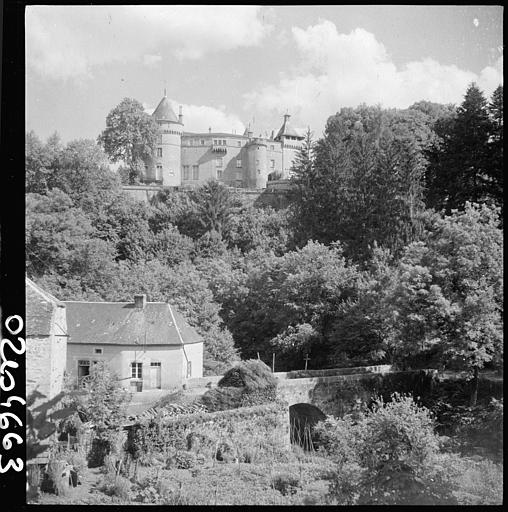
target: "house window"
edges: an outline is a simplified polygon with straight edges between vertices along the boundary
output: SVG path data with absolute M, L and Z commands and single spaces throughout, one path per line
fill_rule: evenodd
M 187 361 L 187 378 L 191 378 L 192 374 L 192 363 L 191 361 Z
M 275 160 L 271 159 L 273 160 L 270 160 L 270 166 L 273 170 L 275 167 Z
M 142 379 L 142 363 L 140 362 L 132 362 L 131 365 L 131 378 L 134 379 Z
M 223 167 L 223 158 L 217 158 L 216 161 L 216 167 Z
M 162 148 L 157 148 L 157 157 L 162 157 Z
M 198 180 L 199 178 L 199 166 L 197 165 L 193 165 L 192 169 L 193 173 L 193 180 Z
M 157 165 L 156 168 L 156 180 L 162 180 L 162 165 Z
M 183 179 L 185 180 L 189 180 L 190 178 L 190 166 L 188 165 L 184 165 L 183 168 Z
M 103 349 L 101 348 L 94 348 L 94 354 L 101 355 L 103 354 Z
M 241 159 L 237 159 L 236 162 L 236 166 L 237 168 L 241 168 L 242 167 L 242 163 Z

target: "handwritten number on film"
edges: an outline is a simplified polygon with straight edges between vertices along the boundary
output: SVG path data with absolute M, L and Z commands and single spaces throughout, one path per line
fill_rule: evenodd
M 19 366 L 17 362 L 8 360 L 4 351 L 6 347 L 16 354 L 21 355 L 25 353 L 26 347 L 25 340 L 18 336 L 19 347 L 16 347 L 12 341 L 8 339 L 2 339 L 0 346 L 0 387 L 2 394 L 11 391 L 15 385 L 15 379 L 11 373 L 7 368 L 15 369 Z M 0 430 L 8 429 L 11 425 L 10 421 L 12 420 L 14 428 L 23 426 L 22 421 L 13 413 L 8 411 L 0 413 Z M 16 315 L 7 318 L 5 322 L 5 327 L 12 336 L 17 336 L 23 328 L 23 321 L 20 316 Z M 7 451 L 11 449 L 14 441 L 19 445 L 23 443 L 22 437 L 14 432 L 8 432 L 3 435 L 2 444 L 3 449 Z M 10 459 L 5 467 L 2 464 L 2 455 L 0 455 L 0 473 L 5 473 L 11 468 L 18 472 L 23 469 L 23 461 L 19 456 L 16 460 Z M 25 405 L 25 400 L 17 396 L 9 396 L 5 402 L 0 403 L 0 406 L 10 408 L 13 400 Z M 17 328 L 13 330 L 10 325 L 14 320 L 18 324 Z

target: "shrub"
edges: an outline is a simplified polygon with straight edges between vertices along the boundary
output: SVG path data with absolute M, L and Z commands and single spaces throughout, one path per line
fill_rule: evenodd
M 242 400 L 243 390 L 236 387 L 222 387 L 218 388 L 214 388 L 207 391 L 200 399 L 201 403 L 211 412 L 220 411 L 237 408 L 242 405 Z
M 124 501 L 129 501 L 130 497 L 131 484 L 129 480 L 126 478 L 118 475 L 118 476 L 108 473 L 104 478 L 103 482 L 99 487 L 100 490 L 109 496 L 115 496 L 119 498 Z
M 280 492 L 284 496 L 296 494 L 296 493 L 301 486 L 299 478 L 293 475 L 289 474 L 279 474 L 272 477 L 272 484 L 273 488 Z
M 42 490 L 52 492 L 60 496 L 66 496 L 69 491 L 69 484 L 68 475 L 66 472 L 67 463 L 62 460 L 53 459 L 49 461 L 45 477 L 41 486 Z
M 42 480 L 42 475 L 40 466 L 37 464 L 29 464 L 27 470 L 27 482 L 28 486 L 27 491 L 27 502 L 36 501 L 39 496 L 40 487 Z
M 349 416 L 340 420 L 329 419 L 316 427 L 323 441 L 323 449 L 332 455 L 338 466 L 330 487 L 330 495 L 342 504 L 423 504 L 454 503 L 454 499 L 446 485 L 439 485 L 444 476 L 436 470 L 435 458 L 439 451 L 439 440 L 434 431 L 434 422 L 428 410 L 419 406 L 408 396 L 393 394 L 391 402 L 385 403 L 380 399 L 375 401 L 371 410 L 360 413 L 355 421 Z
M 226 372 L 223 377 L 218 383 L 218 387 L 243 387 L 248 392 L 277 386 L 277 378 L 272 374 L 270 369 L 266 364 L 259 360 L 250 359 L 252 360 L 242 361 Z

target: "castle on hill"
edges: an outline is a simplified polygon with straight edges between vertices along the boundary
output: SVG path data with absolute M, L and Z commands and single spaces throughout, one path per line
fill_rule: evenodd
M 277 135 L 268 137 L 255 137 L 248 126 L 243 135 L 210 131 L 201 133 L 185 132 L 181 106 L 177 117 L 165 94 L 152 116 L 159 126 L 160 131 L 154 153 L 145 162 L 145 170 L 141 180 L 145 184 L 174 187 L 196 187 L 211 179 L 215 179 L 229 186 L 248 189 L 265 189 L 269 179 L 285 179 L 289 177 L 290 170 L 304 139 L 290 124 L 290 115 L 286 114 Z

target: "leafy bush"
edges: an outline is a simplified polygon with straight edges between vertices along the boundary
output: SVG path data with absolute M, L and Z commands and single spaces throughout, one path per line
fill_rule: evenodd
M 375 401 L 371 410 L 361 411 L 356 419 L 348 416 L 340 420 L 328 419 L 315 427 L 322 441 L 323 450 L 330 454 L 337 464 L 337 469 L 332 479 L 330 494 L 342 504 L 423 504 L 454 503 L 455 499 L 445 484 L 439 485 L 444 476 L 435 469 L 435 458 L 439 451 L 439 440 L 434 431 L 434 422 L 428 410 L 419 406 L 408 396 L 393 394 L 391 402 L 385 403 L 381 398 Z
M 291 495 L 295 494 L 300 487 L 301 487 L 299 478 L 293 475 L 289 474 L 277 474 L 272 479 L 272 484 L 273 488 L 277 490 L 285 496 L 289 494 Z
M 60 496 L 66 496 L 69 492 L 69 484 L 68 477 L 65 470 L 67 465 L 65 461 L 58 459 L 50 459 L 43 481 L 41 485 L 41 489 L 47 492 L 52 492 Z
M 266 364 L 259 360 L 251 359 L 252 360 L 242 361 L 226 372 L 223 377 L 218 383 L 218 387 L 242 387 L 249 392 L 270 387 L 276 387 L 278 381 L 276 377 L 272 374 L 270 369 Z
M 130 497 L 131 484 L 128 479 L 119 475 L 115 475 L 108 473 L 104 478 L 103 483 L 99 487 L 100 490 L 109 496 L 115 496 L 119 498 L 124 501 L 129 501 Z
M 210 412 L 220 411 L 237 408 L 242 405 L 242 400 L 243 390 L 237 387 L 222 387 L 218 388 L 213 388 L 209 390 L 201 397 L 200 401 Z

